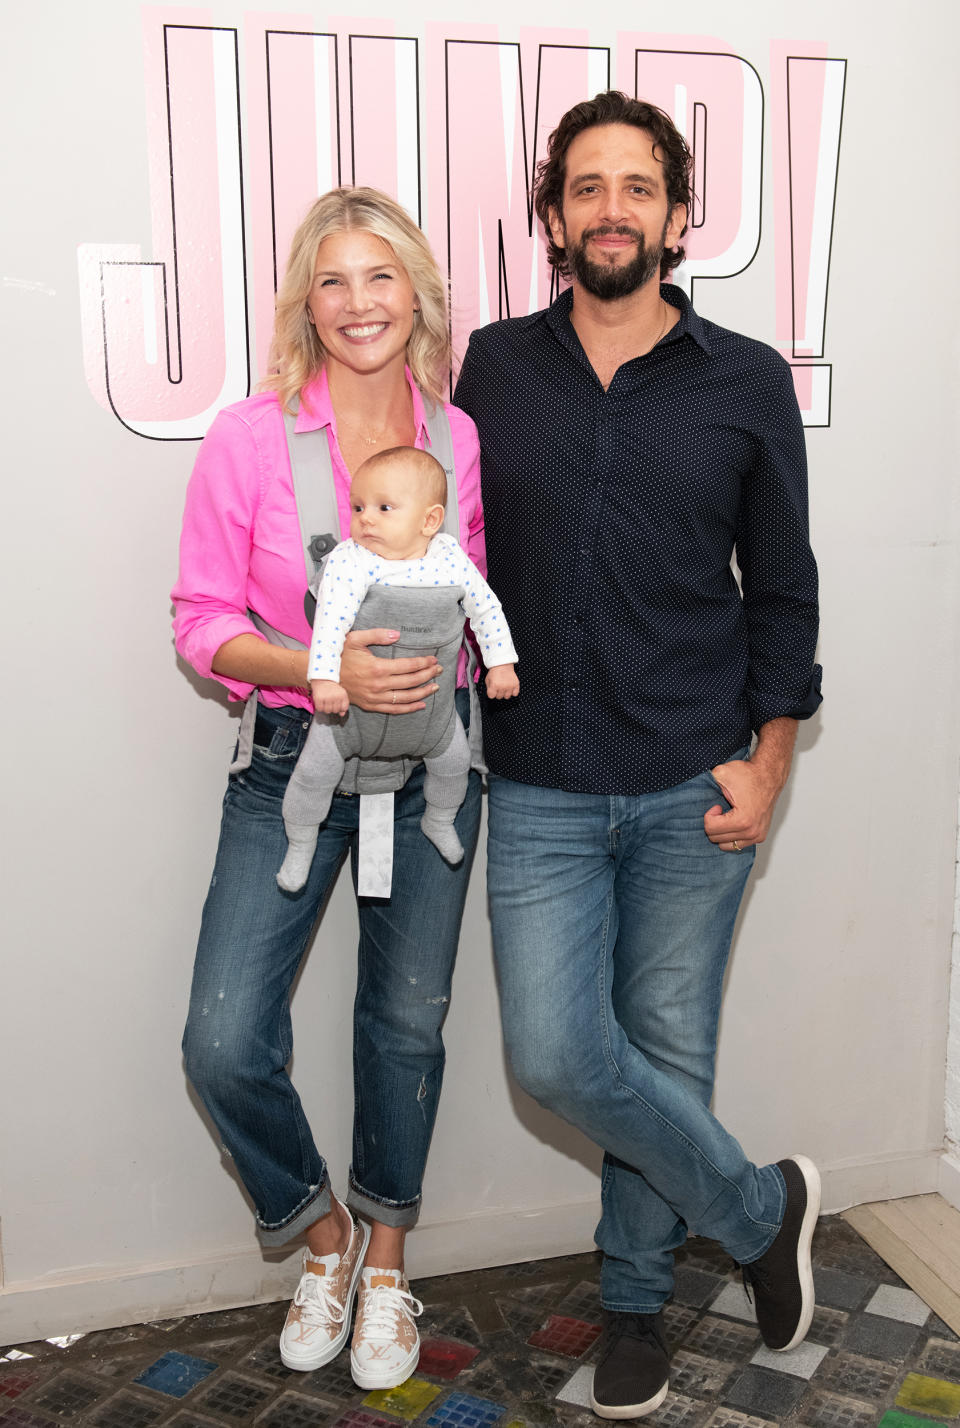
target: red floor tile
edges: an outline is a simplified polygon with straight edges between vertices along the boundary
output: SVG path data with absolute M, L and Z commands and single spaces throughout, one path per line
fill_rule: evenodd
M 573 1358 L 579 1358 L 591 1347 L 601 1333 L 600 1326 L 577 1319 L 552 1314 L 543 1329 L 537 1331 L 529 1336 L 527 1343 L 533 1346 Z

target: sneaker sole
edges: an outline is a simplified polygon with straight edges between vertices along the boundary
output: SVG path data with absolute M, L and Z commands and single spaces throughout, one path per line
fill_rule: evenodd
M 798 1275 L 801 1287 L 801 1312 L 796 1331 L 788 1343 L 773 1352 L 786 1352 L 797 1346 L 805 1337 L 810 1327 L 815 1307 L 815 1297 L 811 1255 L 812 1238 L 819 1214 L 821 1199 L 821 1180 L 818 1170 L 810 1159 L 802 1155 L 790 1157 L 803 1174 L 807 1195 L 807 1201 L 797 1246 Z
M 371 1372 L 358 1367 L 351 1351 L 351 1374 L 355 1384 L 362 1389 L 369 1390 L 379 1389 L 384 1390 L 397 1387 L 408 1379 L 418 1365 L 420 1354 L 420 1346 L 419 1342 L 404 1363 L 391 1371 Z
M 371 1232 L 368 1224 L 361 1220 L 360 1225 L 362 1241 L 346 1302 L 343 1325 L 335 1340 L 329 1340 L 324 1347 L 313 1354 L 300 1357 L 292 1356 L 285 1350 L 281 1339 L 280 1355 L 283 1365 L 290 1370 L 308 1372 L 321 1367 L 332 1361 L 340 1352 L 345 1344 L 350 1332 L 357 1289 Z
M 609 1405 L 598 1403 L 591 1390 L 590 1401 L 591 1407 L 594 1413 L 602 1418 L 614 1420 L 623 1420 L 643 1417 L 656 1410 L 663 1402 L 667 1395 L 669 1388 L 669 1382 L 665 1382 L 654 1396 L 642 1403 L 631 1405 Z

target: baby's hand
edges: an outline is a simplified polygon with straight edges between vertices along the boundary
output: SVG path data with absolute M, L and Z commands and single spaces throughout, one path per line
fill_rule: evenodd
M 342 715 L 347 713 L 349 706 L 349 697 L 345 688 L 337 682 L 322 679 L 310 680 L 310 686 L 315 709 L 319 712 Z
M 486 676 L 486 691 L 489 698 L 496 699 L 502 699 L 516 696 L 519 692 L 519 681 L 513 664 L 505 664 L 491 667 Z

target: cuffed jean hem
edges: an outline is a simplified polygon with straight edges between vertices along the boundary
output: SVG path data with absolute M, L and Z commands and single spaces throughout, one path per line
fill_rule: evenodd
M 356 1183 L 351 1172 L 346 1200 L 347 1206 L 353 1211 L 391 1228 L 410 1228 L 415 1224 L 419 1216 L 422 1197 L 418 1196 L 415 1200 L 407 1202 L 397 1202 L 373 1195 L 365 1190 Z
M 312 1187 L 311 1193 L 295 1210 L 288 1218 L 276 1224 L 266 1224 L 257 1217 L 257 1231 L 261 1243 L 266 1246 L 276 1246 L 285 1244 L 295 1238 L 311 1225 L 331 1211 L 332 1200 L 329 1182 L 324 1182 L 321 1186 Z
M 767 1229 L 769 1233 L 761 1249 L 740 1256 L 736 1247 L 725 1243 L 723 1248 L 739 1266 L 752 1263 L 764 1255 L 774 1242 L 780 1230 L 786 1206 L 786 1186 L 784 1177 L 776 1164 L 766 1167 L 773 1171 L 780 1191 L 780 1208 L 777 1224 L 754 1223 L 757 1229 Z M 608 1312 L 654 1314 L 659 1312 L 673 1299 L 672 1291 L 656 1297 L 650 1297 L 649 1291 L 645 1291 L 645 1297 L 637 1300 L 607 1299 L 601 1291 L 601 1308 Z
M 601 1308 L 606 1312 L 612 1313 L 639 1314 L 655 1314 L 660 1312 L 669 1301 L 669 1297 L 658 1302 L 650 1301 L 641 1302 L 627 1301 L 608 1302 L 601 1297 Z
M 774 1174 L 780 1190 L 780 1209 L 776 1225 L 772 1227 L 769 1238 L 764 1246 L 757 1252 L 743 1256 L 736 1253 L 735 1249 L 726 1246 L 727 1251 L 736 1262 L 741 1265 L 753 1263 L 764 1255 L 770 1248 L 779 1234 L 786 1208 L 786 1202 L 787 1198 L 786 1185 L 782 1172 L 777 1164 L 772 1164 L 769 1168 Z

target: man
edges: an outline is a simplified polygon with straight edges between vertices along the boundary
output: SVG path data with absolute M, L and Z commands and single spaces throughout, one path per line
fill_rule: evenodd
M 819 1207 L 819 1176 L 803 1156 L 758 1168 L 710 1112 L 721 987 L 734 921 L 757 844 L 763 840 L 788 773 L 797 724 L 818 706 L 816 569 L 808 542 L 804 440 L 789 369 L 772 349 L 699 318 L 680 289 L 660 282 L 680 260 L 690 208 L 691 154 L 666 114 L 612 91 L 569 110 L 552 136 L 535 184 L 535 208 L 548 233 L 550 261 L 572 284 L 547 311 L 494 324 L 472 336 L 455 397 L 480 427 L 489 574 L 513 631 L 522 673 L 521 698 L 485 712 L 484 735 L 490 768 L 490 902 L 506 1039 L 514 1074 L 527 1091 L 603 1145 L 601 1298 L 610 1323 L 593 1386 L 593 1409 L 604 1418 L 640 1417 L 658 1407 L 668 1391 L 669 1362 L 659 1313 L 672 1288 L 673 1252 L 690 1232 L 716 1239 L 745 1267 L 764 1340 L 776 1350 L 800 1343 L 813 1315 L 810 1242 Z M 743 594 L 729 565 L 735 548 Z

